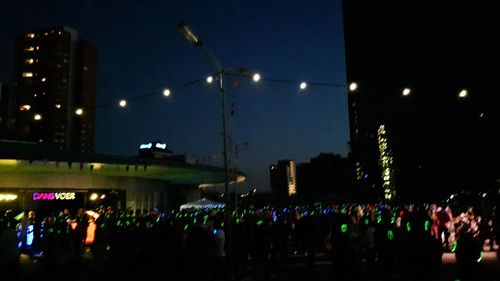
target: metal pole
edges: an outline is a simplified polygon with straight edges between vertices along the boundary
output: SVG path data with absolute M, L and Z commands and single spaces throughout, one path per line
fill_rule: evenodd
M 232 264 L 232 237 L 230 203 L 230 198 L 228 182 L 228 170 L 227 147 L 226 124 L 225 97 L 224 86 L 224 69 L 219 70 L 219 76 L 222 112 L 222 122 L 223 148 L 224 170 L 224 178 L 225 206 L 226 219 L 227 227 L 226 226 L 227 232 L 226 238 L 227 240 L 227 246 L 228 268 L 229 276 L 231 276 Z

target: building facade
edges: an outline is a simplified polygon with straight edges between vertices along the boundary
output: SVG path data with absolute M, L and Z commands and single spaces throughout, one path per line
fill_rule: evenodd
M 294 160 L 279 160 L 276 165 L 271 165 L 269 169 L 270 173 L 270 181 L 271 191 L 273 195 L 278 200 L 285 201 L 290 196 L 297 195 L 297 185 L 296 166 Z
M 17 83 L 16 93 L 14 99 L 16 108 L 15 119 L 16 134 L 22 139 L 47 144 L 60 149 L 89 153 L 94 150 L 95 105 L 96 87 L 96 47 L 90 43 L 78 38 L 77 32 L 67 26 L 44 29 L 34 29 L 19 35 L 16 42 L 15 79 Z
M 328 194 L 335 194 L 347 197 L 354 197 L 350 190 L 351 174 L 348 159 L 332 153 L 322 153 L 311 159 L 309 163 L 301 163 L 297 165 L 297 192 L 299 196 L 306 195 L 317 196 L 319 197 Z

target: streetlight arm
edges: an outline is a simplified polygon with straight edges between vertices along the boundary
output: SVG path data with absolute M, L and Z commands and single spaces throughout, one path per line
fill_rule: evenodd
M 183 23 L 179 23 L 178 25 L 178 29 L 179 31 L 189 43 L 195 47 L 201 47 L 204 53 L 209 59 L 213 64 L 217 72 L 223 72 L 224 70 L 223 66 L 222 65 L 209 49 L 203 44 L 202 43 L 198 36 L 192 31 L 190 27 Z

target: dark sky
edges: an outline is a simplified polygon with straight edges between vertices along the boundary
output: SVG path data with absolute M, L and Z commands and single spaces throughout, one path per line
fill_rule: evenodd
M 174 87 L 193 80 L 202 79 L 215 70 L 200 50 L 189 45 L 178 32 L 176 27 L 179 22 L 186 22 L 224 65 L 230 67 L 243 67 L 260 72 L 263 78 L 314 81 L 346 85 L 341 7 L 340 0 L 308 1 L 259 1 L 75 1 L 4 0 L 0 5 L 0 82 L 12 81 L 14 39 L 16 34 L 38 26 L 43 27 L 66 25 L 76 29 L 81 37 L 98 45 L 97 104 L 112 104 L 97 108 L 96 153 L 135 155 L 140 144 L 161 138 L 176 153 L 198 158 L 205 164 L 222 166 L 221 112 L 220 99 L 216 86 L 202 83 L 173 91 L 170 97 L 157 96 L 130 102 L 126 111 L 117 106 L 119 98 L 128 98 L 161 91 L 164 87 Z M 298 162 L 305 162 L 322 152 L 332 152 L 346 156 L 348 149 L 348 120 L 346 90 L 341 87 L 309 86 L 306 91 L 298 91 L 298 85 L 266 81 L 256 84 L 245 78 L 240 78 L 236 86 L 228 85 L 227 105 L 235 104 L 236 111 L 228 120 L 229 134 L 234 144 L 249 143 L 246 147 L 240 147 L 236 166 L 249 176 L 242 190 L 254 186 L 261 190 L 269 190 L 268 166 L 280 159 L 292 159 Z

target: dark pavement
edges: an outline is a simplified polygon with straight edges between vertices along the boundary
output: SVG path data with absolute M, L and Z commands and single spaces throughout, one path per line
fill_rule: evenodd
M 86 253 L 80 261 L 63 263 L 58 265 L 47 265 L 42 261 L 30 260 L 26 255 L 22 255 L 19 267 L 13 267 L 3 270 L 0 276 L 1 281 L 14 280 L 18 281 L 29 280 L 43 281 L 48 280 L 69 280 L 73 281 L 86 280 L 193 280 L 187 276 L 174 276 L 170 273 L 172 268 L 167 265 L 145 260 L 123 264 L 115 264 L 107 260 L 98 261 L 90 253 Z M 297 280 L 338 280 L 332 270 L 331 263 L 327 256 L 318 256 L 313 267 L 308 267 L 304 256 L 292 256 L 287 266 L 275 264 L 270 272 L 263 267 L 254 270 L 248 267 L 247 274 L 240 274 L 235 280 L 255 281 L 260 280 L 292 281 Z M 495 252 L 485 252 L 482 261 L 478 263 L 471 280 L 500 281 L 500 264 L 497 260 Z M 443 256 L 443 265 L 438 276 L 429 276 L 429 280 L 451 281 L 464 280 L 459 277 L 460 270 L 457 266 L 454 255 L 446 252 Z M 358 274 L 364 280 L 378 280 L 361 264 Z M 396 276 L 394 280 L 405 280 Z

